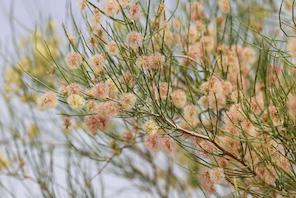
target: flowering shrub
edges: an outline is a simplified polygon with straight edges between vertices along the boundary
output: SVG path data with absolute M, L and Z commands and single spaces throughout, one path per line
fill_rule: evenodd
M 228 0 L 206 1 L 175 1 L 173 11 L 168 8 L 164 1 L 128 1 L 106 0 L 101 3 L 85 0 L 81 0 L 81 9 L 85 22 L 85 31 L 80 30 L 74 20 L 76 32 L 65 29 L 68 48 L 64 60 L 53 57 L 55 86 L 44 86 L 45 93 L 39 96 L 36 103 L 40 110 L 56 108 L 59 113 L 65 116 L 64 128 L 76 127 L 66 137 L 68 142 L 76 152 L 96 161 L 96 157 L 104 155 L 111 157 L 104 161 L 120 168 L 120 162 L 128 166 L 124 176 L 128 177 L 130 172 L 138 172 L 143 181 L 150 181 L 155 188 L 156 194 L 161 197 L 169 197 L 171 191 L 187 191 L 181 182 L 174 181 L 182 178 L 169 169 L 165 174 L 156 173 L 168 185 L 163 188 L 160 181 L 152 180 L 130 163 L 120 161 L 121 157 L 128 155 L 122 151 L 127 149 L 145 159 L 155 168 L 151 154 L 160 150 L 176 164 L 180 164 L 188 169 L 187 182 L 191 189 L 204 191 L 209 194 L 219 193 L 217 187 L 222 186 L 232 191 L 235 197 L 296 197 L 295 141 L 296 96 L 294 74 L 295 38 L 288 39 L 286 44 L 273 38 L 283 38 L 289 30 L 283 29 L 281 20 L 277 33 L 265 16 L 258 16 L 257 24 L 248 24 L 246 18 L 254 17 L 256 10 L 248 12 L 240 1 L 232 2 Z M 283 11 L 288 15 L 292 9 L 287 2 L 285 12 L 282 4 L 280 5 L 270 3 L 271 10 L 278 6 L 280 19 Z M 107 141 L 110 147 L 102 154 L 97 151 Z M 191 178 L 196 177 L 195 185 L 190 183 Z M 180 159 L 183 155 L 190 156 L 186 160 Z M 265 11 L 272 16 L 278 12 Z M 43 76 L 36 76 L 37 80 L 42 81 Z M 85 136 L 79 136 L 82 130 Z

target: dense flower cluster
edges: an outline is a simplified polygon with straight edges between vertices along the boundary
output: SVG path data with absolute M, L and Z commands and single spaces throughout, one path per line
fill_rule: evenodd
M 193 174 L 200 180 L 200 187 L 209 193 L 215 193 L 218 185 L 231 189 L 240 196 L 245 193 L 257 197 L 296 196 L 295 132 L 296 104 L 294 69 L 290 67 L 293 63 L 288 56 L 275 56 L 270 48 L 274 48 L 281 53 L 287 52 L 293 58 L 296 53 L 294 38 L 289 39 L 286 48 L 281 51 L 267 41 L 247 28 L 254 37 L 234 38 L 234 33 L 241 30 L 228 21 L 237 13 L 233 10 L 237 5 L 227 0 L 208 1 L 216 5 L 217 10 L 212 13 L 209 5 L 199 2 L 183 3 L 186 10 L 176 9 L 168 19 L 168 10 L 162 0 L 150 9 L 150 0 L 148 6 L 140 1 L 126 1 L 105 0 L 102 5 L 83 0 L 81 4 L 82 12 L 88 13 L 86 35 L 68 36 L 70 49 L 56 78 L 60 79 L 55 92 L 49 91 L 39 97 L 36 102 L 40 110 L 57 107 L 62 113 L 68 107 L 67 112 L 79 114 L 72 119 L 83 129 L 91 133 L 93 139 L 102 132 L 113 137 L 117 124 L 128 131 L 117 133 L 111 148 L 115 150 L 120 146 L 134 145 L 137 139 L 152 152 L 162 151 L 169 156 L 183 152 L 192 157 L 193 163 L 198 163 L 203 166 Z

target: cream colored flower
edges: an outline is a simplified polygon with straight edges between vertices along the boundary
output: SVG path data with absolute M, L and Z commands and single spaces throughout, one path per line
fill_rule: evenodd
M 172 102 L 177 108 L 181 108 L 185 106 L 187 101 L 187 98 L 186 94 L 183 90 L 179 89 L 177 90 L 176 90 L 171 94 Z
M 218 4 L 219 8 L 222 12 L 226 14 L 229 13 L 230 9 L 230 1 L 228 0 L 218 0 Z
M 85 99 L 81 96 L 77 94 L 72 94 L 67 98 L 67 102 L 72 109 L 77 110 L 83 108 L 85 104 Z
M 110 55 L 117 55 L 118 53 L 118 49 L 117 45 L 115 41 L 111 41 L 107 46 L 107 49 Z
M 143 41 L 143 37 L 142 37 L 141 33 L 137 32 L 130 32 L 127 36 L 127 42 L 128 46 L 132 48 L 136 48 L 141 46 Z
M 97 75 L 98 74 L 100 73 L 103 72 L 104 68 L 104 63 L 105 59 L 103 55 L 101 54 L 96 54 L 89 59 L 89 63 L 91 67 Z
M 69 68 L 70 69 L 75 70 L 73 69 L 78 69 L 79 67 L 82 63 L 82 59 L 81 55 L 77 52 L 73 52 L 69 53 L 66 57 L 66 63 Z
M 129 110 L 134 107 L 135 104 L 137 100 L 136 95 L 132 93 L 123 93 L 125 94 L 121 95 L 120 102 L 121 105 L 124 110 Z
M 159 128 L 156 122 L 152 120 L 149 120 L 145 122 L 143 126 L 144 131 L 145 131 L 149 134 L 154 134 L 158 132 Z

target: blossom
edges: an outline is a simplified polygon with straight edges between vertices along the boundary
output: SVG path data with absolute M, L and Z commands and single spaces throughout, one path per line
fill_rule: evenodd
M 108 128 L 110 123 L 110 119 L 107 117 L 102 115 L 96 114 L 98 115 L 93 115 L 87 116 L 84 118 L 84 122 L 88 130 L 93 134 L 95 134 L 98 130 L 102 131 L 106 131 Z
M 221 184 L 225 179 L 224 171 L 223 168 L 219 168 L 219 167 L 217 168 L 213 168 L 209 170 L 209 176 L 212 181 L 213 181 L 213 183 L 217 184 Z
M 258 165 L 255 169 L 256 175 L 266 183 L 270 185 L 273 185 L 276 179 L 276 173 L 273 167 L 270 165 L 264 166 L 266 165 L 260 164 L 262 165 Z
M 69 117 L 64 117 L 63 120 L 63 130 L 67 132 L 68 132 L 73 124 L 71 118 Z
M 264 93 L 260 92 L 255 95 L 257 96 L 252 97 L 251 100 L 251 108 L 254 113 L 259 114 L 261 113 L 264 107 L 264 101 L 263 94 Z
M 146 136 L 145 139 L 145 145 L 148 149 L 153 151 L 157 150 L 160 146 L 160 138 L 158 134 L 150 134 Z
M 68 40 L 71 45 L 75 45 L 77 42 L 77 40 L 75 36 L 73 35 L 67 35 Z
M 97 74 L 101 73 L 104 69 L 104 63 L 105 59 L 103 55 L 101 54 L 96 54 L 89 59 L 89 63 L 91 67 L 94 71 Z
M 118 49 L 117 45 L 115 41 L 111 41 L 107 46 L 107 49 L 110 55 L 117 55 L 118 53 Z
M 109 90 L 109 97 L 113 98 L 117 96 L 116 95 L 118 94 L 118 89 L 116 85 L 113 81 L 114 80 L 108 79 L 105 81 L 105 83 L 107 86 Z
M 128 46 L 132 48 L 136 48 L 141 46 L 143 41 L 143 37 L 142 37 L 141 33 L 137 32 L 130 32 L 127 36 L 127 42 Z
M 100 22 L 102 17 L 100 12 L 97 8 L 96 10 L 95 8 L 94 13 L 91 20 L 91 25 L 93 28 Z
M 185 121 L 188 122 L 189 125 L 193 127 L 195 127 L 198 123 L 199 119 L 198 118 L 198 110 L 196 106 L 194 105 L 186 105 L 183 110 L 183 113 Z
M 251 65 L 255 63 L 256 61 L 256 53 L 254 49 L 250 47 L 244 47 L 241 51 L 240 59 L 242 62 L 242 64 L 249 64 Z
M 86 104 L 86 111 L 89 113 L 95 113 L 97 111 L 98 105 L 96 101 L 94 100 L 88 100 L 88 102 Z
M 101 99 L 106 99 L 108 97 L 109 93 L 109 87 L 104 83 L 100 83 L 96 84 L 94 88 L 95 88 L 95 97 L 97 97 Z
M 129 110 L 134 107 L 135 104 L 137 100 L 136 95 L 132 93 L 125 93 L 121 95 L 120 99 L 120 103 L 123 109 L 125 110 Z
M 72 84 L 60 86 L 62 87 L 60 89 L 63 95 L 68 96 L 72 94 L 79 94 L 79 93 L 81 90 L 81 88 L 79 84 L 75 83 L 70 83 Z
M 105 0 L 104 6 L 104 10 L 107 15 L 110 16 L 114 15 L 120 8 L 117 2 L 115 1 L 117 0 Z
M 124 132 L 122 136 L 125 141 L 127 142 L 131 142 L 135 139 L 135 135 L 134 132 L 133 132 L 129 130 L 128 130 Z
M 47 92 L 43 95 L 39 97 L 38 97 L 36 102 L 38 107 L 40 110 L 44 110 L 52 108 L 55 108 L 57 105 L 58 100 L 57 99 L 56 94 L 54 92 L 48 91 L 50 92 Z
M 183 90 L 179 89 L 174 91 L 173 91 L 171 95 L 172 102 L 177 108 L 181 108 L 185 106 L 187 101 L 187 97 L 185 92 Z
M 81 96 L 77 94 L 72 94 L 67 98 L 67 102 L 72 109 L 77 110 L 83 108 L 85 104 L 85 99 Z
M 272 158 L 278 167 L 282 168 L 284 171 L 289 172 L 291 171 L 291 165 L 289 159 L 285 157 L 285 156 L 278 152 L 273 156 L 272 157 Z
M 159 83 L 158 88 L 157 85 L 153 85 L 153 88 L 156 99 L 160 99 L 159 98 L 163 100 L 165 100 L 169 94 L 169 88 L 170 88 L 168 83 L 164 82 L 160 82 L 162 83 Z
M 69 68 L 70 69 L 75 70 L 73 69 L 78 69 L 79 67 L 82 63 L 82 58 L 80 54 L 81 53 L 75 52 L 69 52 L 71 53 L 67 54 L 66 59 L 66 63 Z
M 193 2 L 191 5 L 191 19 L 195 21 L 198 19 L 203 17 L 204 13 L 203 14 L 204 9 L 203 4 L 200 2 Z
M 159 92 L 160 98 L 164 100 L 165 99 L 166 99 L 169 93 L 169 87 L 168 83 L 164 82 L 161 82 L 159 85 Z
M 149 120 L 145 122 L 143 126 L 144 131 L 145 131 L 149 134 L 154 134 L 158 132 L 159 128 L 159 127 L 156 122 L 152 120 Z
M 209 92 L 208 96 L 207 100 L 208 98 L 208 106 L 213 109 L 218 109 L 218 110 L 225 106 L 226 100 L 226 96 L 222 93 Z
M 217 150 L 216 146 L 212 143 L 206 140 L 202 140 L 199 144 L 198 142 L 198 146 L 203 150 L 201 151 L 205 154 L 211 154 L 215 151 Z
M 87 0 L 80 0 L 80 6 L 81 10 L 85 10 L 85 9 L 87 5 Z
M 116 102 L 112 101 L 108 101 L 106 102 L 100 103 L 97 107 L 97 112 L 108 117 L 113 117 L 118 115 L 120 110 L 119 104 Z
M 140 6 L 138 4 L 134 4 L 132 5 L 131 5 L 129 10 L 129 14 L 131 18 L 131 19 L 136 20 L 140 17 L 141 13 Z
M 215 192 L 214 183 L 211 179 L 209 173 L 209 171 L 208 170 L 204 170 L 201 174 L 201 187 L 205 190 L 210 193 L 214 193 Z
M 142 56 L 138 57 L 136 62 L 137 66 L 142 67 L 147 70 L 156 69 L 160 69 L 161 65 L 164 63 L 165 59 L 165 57 L 161 54 L 157 52 L 158 53 L 150 54 L 152 55 Z
M 241 148 L 241 146 L 240 141 L 237 140 L 231 137 L 225 136 L 219 136 L 217 139 L 217 141 L 219 145 L 220 146 L 225 150 L 235 155 L 239 155 Z
M 207 50 L 208 52 L 213 51 L 213 50 L 215 46 L 215 41 L 213 37 L 211 36 L 203 36 L 201 39 L 201 43 L 203 48 Z
M 174 152 L 175 148 L 175 145 L 173 141 L 169 136 L 166 136 L 162 138 L 161 137 L 160 142 L 162 149 L 168 153 L 170 153 Z
M 135 80 L 134 75 L 129 72 L 125 72 L 122 77 L 122 80 L 125 85 L 126 83 L 126 86 L 131 87 L 133 87 L 135 84 Z
M 226 14 L 229 13 L 230 9 L 230 1 L 228 0 L 218 0 L 218 4 L 219 8 L 222 12 Z

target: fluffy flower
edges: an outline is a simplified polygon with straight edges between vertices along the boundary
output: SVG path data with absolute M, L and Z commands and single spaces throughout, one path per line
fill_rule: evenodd
M 102 131 L 106 131 L 108 129 L 110 120 L 109 119 L 108 117 L 101 115 L 90 115 L 85 117 L 84 122 L 88 130 L 93 134 L 95 134 L 98 130 Z
M 101 99 L 104 99 L 108 97 L 109 93 L 109 87 L 104 83 L 99 83 L 95 85 L 95 97 L 97 97 Z
M 155 54 L 144 56 L 142 56 L 138 57 L 136 63 L 138 67 L 142 67 L 147 70 L 156 69 L 160 69 L 165 60 L 165 58 L 162 54 L 158 53 L 155 53 Z
M 87 0 L 80 0 L 80 6 L 81 10 L 85 10 L 85 9 L 87 5 Z
M 57 99 L 56 94 L 54 92 L 48 91 L 50 92 L 47 92 L 43 95 L 37 98 L 37 105 L 40 110 L 44 110 L 52 108 L 55 108 L 57 105 L 58 100 Z
M 106 0 L 104 6 L 104 10 L 107 15 L 110 16 L 114 15 L 120 8 L 117 2 L 115 1 L 117 0 Z
M 109 79 L 105 81 L 105 83 L 108 87 L 109 91 L 109 97 L 114 98 L 115 98 L 118 93 L 118 89 L 116 85 L 113 81 L 114 80 Z
M 156 122 L 152 120 L 149 120 L 145 122 L 143 126 L 144 131 L 145 131 L 149 134 L 156 134 L 158 132 L 159 128 Z
M 97 111 L 98 105 L 96 101 L 94 100 L 89 100 L 86 104 L 86 111 L 89 113 L 95 113 Z
M 118 53 L 118 49 L 117 45 L 115 41 L 111 41 L 107 46 L 107 49 L 110 55 L 117 55 Z
M 70 35 L 67 36 L 68 38 L 69 43 L 72 45 L 76 45 L 77 41 L 76 37 L 75 36 L 70 34 Z
M 220 184 L 225 181 L 225 177 L 223 168 L 213 168 L 209 170 L 209 174 L 210 178 L 213 182 L 213 183 L 218 184 Z
M 266 183 L 270 185 L 273 185 L 276 179 L 275 174 L 276 176 L 276 173 L 273 167 L 269 165 L 268 166 L 260 165 L 255 168 L 255 171 L 258 177 L 264 181 Z
M 171 95 L 172 102 L 177 108 L 181 108 L 185 106 L 187 101 L 187 97 L 185 92 L 183 90 L 179 89 L 174 91 L 173 91 Z
M 155 84 L 153 87 L 154 92 L 156 99 L 160 99 L 159 98 L 163 100 L 165 100 L 167 97 L 169 93 L 169 87 L 168 83 L 164 82 L 160 82 L 158 88 Z
M 196 106 L 194 105 L 186 105 L 183 110 L 183 113 L 185 121 L 191 126 L 194 127 L 198 124 L 199 119 L 198 118 L 198 110 Z
M 161 82 L 159 85 L 159 92 L 160 98 L 164 100 L 165 99 L 166 99 L 169 93 L 169 87 L 168 83 L 164 82 Z
M 137 100 L 136 95 L 132 93 L 125 93 L 121 95 L 120 99 L 120 103 L 123 109 L 125 110 L 129 110 L 134 107 L 135 104 Z
M 72 83 L 72 84 L 62 86 L 60 89 L 60 91 L 61 91 L 63 95 L 68 96 L 72 94 L 80 94 L 78 93 L 82 90 L 81 89 L 80 85 L 76 83 Z
M 129 130 L 127 131 L 125 131 L 122 136 L 125 141 L 128 142 L 132 142 L 135 138 L 135 133 Z
M 191 8 L 191 18 L 194 22 L 195 21 L 203 17 L 204 13 L 203 10 L 204 12 L 204 8 L 202 3 L 200 2 L 193 2 L 190 8 Z
M 118 103 L 113 101 L 109 101 L 101 103 L 97 106 L 97 112 L 98 112 L 102 115 L 109 117 L 110 117 L 110 118 L 118 115 L 120 110 L 120 107 Z
M 206 170 L 202 172 L 201 175 L 201 185 L 203 189 L 210 193 L 214 193 L 215 192 L 214 183 L 211 179 L 209 173 L 210 172 Z
M 218 0 L 218 4 L 219 8 L 222 12 L 226 14 L 229 13 L 230 9 L 230 1 L 228 0 Z
M 131 5 L 129 10 L 129 14 L 131 18 L 131 19 L 136 20 L 140 17 L 141 13 L 141 9 L 139 5 L 138 4 L 135 4 Z
M 67 54 L 66 59 L 66 63 L 69 68 L 70 69 L 75 70 L 73 69 L 78 69 L 79 67 L 82 63 L 82 59 L 81 55 L 77 52 L 69 52 L 71 53 Z
M 89 59 L 89 63 L 91 67 L 94 71 L 97 74 L 101 73 L 103 71 L 104 67 L 104 63 L 105 59 L 103 55 L 101 54 L 96 54 Z
M 244 47 L 241 51 L 240 60 L 243 61 L 241 62 L 245 64 L 249 64 L 251 65 L 255 63 L 257 58 L 256 56 L 256 52 L 253 48 L 249 47 Z
M 243 130 L 248 134 L 253 137 L 257 137 L 258 135 L 258 133 L 252 122 L 248 120 L 244 120 L 241 124 Z
M 81 96 L 77 94 L 72 94 L 67 98 L 67 102 L 72 109 L 77 110 L 83 108 L 85 104 L 85 99 Z
M 289 159 L 286 158 L 286 157 L 279 153 L 275 154 L 273 157 L 274 161 L 278 167 L 282 168 L 284 171 L 289 172 L 291 171 L 291 165 Z
M 142 37 L 141 33 L 137 32 L 130 32 L 127 36 L 127 42 L 128 46 L 132 48 L 136 48 L 141 46 L 143 41 L 143 37 Z
M 199 144 L 198 142 L 198 146 L 200 147 L 202 153 L 206 155 L 208 154 L 212 154 L 217 149 L 214 144 L 206 140 L 202 140 Z
M 161 137 L 160 142 L 162 149 L 168 153 L 170 153 L 174 152 L 175 148 L 175 146 L 173 140 L 168 136 L 166 136 L 162 138 Z
M 146 136 L 145 141 L 145 145 L 148 149 L 153 151 L 157 150 L 160 146 L 160 138 L 158 134 L 150 134 Z

